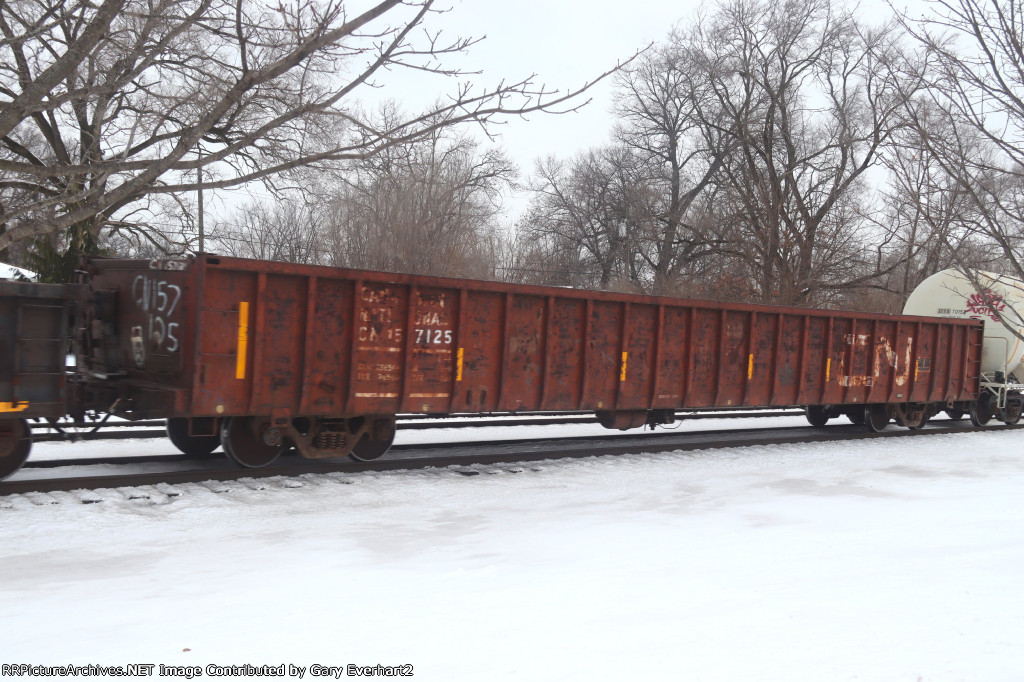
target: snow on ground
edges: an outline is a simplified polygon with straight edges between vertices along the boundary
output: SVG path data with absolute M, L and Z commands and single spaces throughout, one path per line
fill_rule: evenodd
M 989 432 L 884 440 L 609 457 L 513 466 L 476 466 L 476 477 L 445 470 L 311 476 L 287 481 L 175 486 L 180 496 L 133 500 L 108 490 L 99 504 L 79 505 L 71 495 L 0 497 L 0 637 L 3 663 L 216 665 L 413 665 L 414 680 L 1019 680 L 1024 672 L 1024 593 L 1019 586 L 1024 560 L 1024 468 L 1020 432 Z
M 31 279 L 35 279 L 38 275 L 35 273 L 24 268 L 19 268 L 0 261 L 0 279 L 17 279 L 19 275 Z

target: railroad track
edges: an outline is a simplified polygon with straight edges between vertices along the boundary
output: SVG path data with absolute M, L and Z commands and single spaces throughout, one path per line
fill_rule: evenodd
M 166 436 L 166 420 L 142 420 L 97 423 L 93 422 L 57 422 L 58 431 L 46 423 L 32 423 L 33 442 L 51 442 L 67 440 L 92 440 L 146 438 L 161 438 Z M 432 421 L 438 419 L 427 415 L 402 415 L 398 417 L 397 430 L 422 430 L 448 428 L 475 428 L 501 426 L 530 426 L 560 424 L 580 424 L 599 423 L 592 413 L 573 415 L 562 413 L 532 413 L 526 416 L 518 415 L 466 415 L 455 418 Z M 716 418 L 744 418 L 790 416 L 799 416 L 803 411 L 795 409 L 777 409 L 762 411 L 741 411 L 681 412 L 676 415 L 680 421 Z
M 0 497 L 15 494 L 64 492 L 113 488 L 134 488 L 190 483 L 224 482 L 273 477 L 292 478 L 309 474 L 354 473 L 392 470 L 454 467 L 454 473 L 468 475 L 480 473 L 470 468 L 475 465 L 522 464 L 544 460 L 755 446 L 859 440 L 873 438 L 927 437 L 944 434 L 1024 428 L 1004 425 L 976 428 L 965 422 L 951 422 L 915 431 L 899 429 L 880 433 L 869 433 L 855 425 L 838 425 L 822 429 L 795 427 L 677 433 L 619 434 L 597 438 L 592 436 L 537 440 L 522 439 L 469 443 L 447 443 L 395 446 L 385 458 L 367 464 L 348 460 L 317 462 L 289 456 L 264 469 L 240 469 L 220 455 L 202 459 L 168 455 L 122 459 L 128 464 L 159 464 L 176 463 L 190 465 L 186 470 L 99 474 L 57 478 L 24 477 L 29 467 L 12 480 L 0 482 Z M 88 466 L 90 460 L 65 460 L 51 464 L 36 464 L 35 469 L 70 466 Z M 103 499 L 93 495 L 80 498 L 81 502 L 94 502 Z

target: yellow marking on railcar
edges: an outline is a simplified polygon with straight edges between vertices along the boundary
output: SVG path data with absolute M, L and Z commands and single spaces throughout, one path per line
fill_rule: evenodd
M 628 359 L 628 352 L 623 350 L 621 357 L 620 382 L 624 382 L 626 378 Z
M 754 367 L 754 354 L 750 353 L 748 359 L 748 366 L 747 377 L 748 381 L 752 379 Z
M 456 381 L 462 381 L 463 375 L 464 348 L 461 347 L 457 349 L 457 362 L 456 377 Z
M 247 350 L 249 333 L 249 303 L 243 300 L 239 305 L 238 344 L 236 363 L 236 379 L 245 379 L 246 373 Z
M 831 362 L 831 358 L 828 358 L 826 364 L 826 381 L 827 383 L 830 379 Z
M 15 401 L 11 402 L 0 402 L 0 413 L 13 412 L 20 412 L 26 410 L 29 405 L 29 401 Z

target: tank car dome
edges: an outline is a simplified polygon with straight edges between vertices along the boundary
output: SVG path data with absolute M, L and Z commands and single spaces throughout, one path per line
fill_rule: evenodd
M 904 314 L 981 320 L 985 321 L 984 344 L 982 358 L 982 372 L 988 374 L 997 372 L 1014 373 L 1018 379 L 1024 378 L 1024 342 L 1021 338 L 1024 334 L 1024 282 L 1011 277 L 985 272 L 975 273 L 983 289 L 980 293 L 960 271 L 949 269 L 935 274 L 923 281 L 910 295 L 904 308 Z

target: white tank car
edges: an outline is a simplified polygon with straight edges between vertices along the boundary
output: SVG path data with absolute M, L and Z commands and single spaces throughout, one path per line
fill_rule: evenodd
M 1024 334 L 1024 282 L 1010 277 L 984 272 L 976 272 L 982 291 L 978 291 L 962 273 L 950 268 L 925 279 L 912 293 L 908 299 L 903 312 L 910 315 L 979 319 L 985 321 L 984 342 L 982 357 L 982 371 L 990 382 L 997 371 L 1005 373 L 1004 381 L 1011 381 L 1008 376 L 1013 373 L 1018 382 L 1024 378 L 1024 342 L 1021 338 Z

